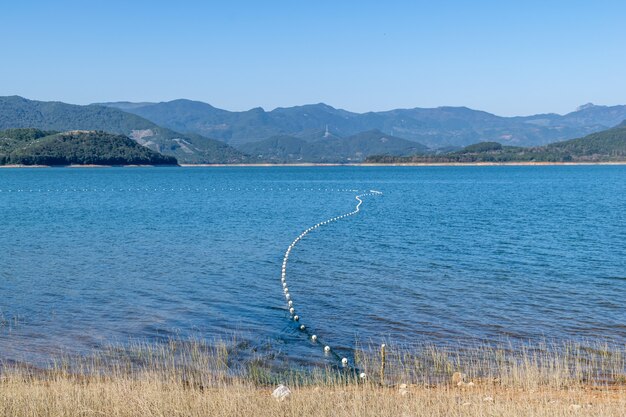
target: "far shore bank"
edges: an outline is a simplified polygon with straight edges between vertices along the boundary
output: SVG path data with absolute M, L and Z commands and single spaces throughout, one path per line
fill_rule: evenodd
M 626 165 L 626 161 L 610 162 L 504 162 L 500 163 L 494 162 L 456 163 L 299 163 L 271 164 L 267 163 L 253 164 L 179 164 L 183 167 L 335 167 L 339 166 L 356 167 L 398 167 L 405 166 L 409 167 L 416 166 L 414 167 L 443 166 L 548 166 L 603 165 Z
M 131 168 L 175 167 L 241 167 L 451 167 L 502 166 L 580 166 L 603 165 L 626 165 L 626 161 L 609 161 L 605 162 L 488 162 L 454 163 L 447 162 L 435 163 L 292 163 L 278 164 L 266 163 L 244 164 L 239 163 L 235 164 L 190 164 L 168 165 L 64 165 L 60 166 L 44 165 L 0 165 L 0 169 L 39 168 L 110 168 L 114 167 Z

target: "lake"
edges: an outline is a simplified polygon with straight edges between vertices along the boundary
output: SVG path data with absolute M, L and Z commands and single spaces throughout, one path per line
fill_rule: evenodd
M 176 338 L 238 339 L 251 352 L 273 351 L 280 360 L 303 365 L 333 362 L 309 336 L 315 334 L 341 355 L 349 355 L 356 342 L 432 343 L 445 346 L 480 342 L 559 340 L 604 340 L 626 343 L 626 166 L 489 166 L 485 167 L 257 167 L 0 169 L 0 360 L 42 363 L 58 353 L 83 354 L 110 344 L 137 340 L 160 341 Z M 359 213 L 310 231 L 295 247 L 289 257 L 288 287 L 306 332 L 290 319 L 280 280 L 284 251 L 302 231 L 322 221 L 355 210 L 357 191 L 380 190 L 381 196 L 364 196 Z

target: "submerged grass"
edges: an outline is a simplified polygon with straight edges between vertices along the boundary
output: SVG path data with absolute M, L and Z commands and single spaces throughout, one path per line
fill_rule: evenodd
M 348 416 L 516 416 L 520 415 L 547 416 L 584 415 L 613 417 L 626 415 L 626 347 L 599 343 L 547 343 L 514 347 L 510 345 L 445 348 L 430 345 L 414 346 L 386 346 L 384 374 L 381 374 L 381 354 L 379 346 L 359 346 L 354 352 L 354 368 L 339 369 L 330 367 L 300 369 L 291 367 L 281 369 L 265 357 L 259 356 L 241 360 L 236 341 L 218 342 L 172 340 L 162 344 L 134 343 L 124 346 L 113 346 L 90 356 L 57 358 L 45 369 L 5 364 L 0 370 L 0 416 L 286 416 L 315 415 L 339 417 Z M 293 394 L 288 401 L 278 402 L 271 397 L 272 390 L 280 383 L 289 386 Z M 361 371 L 368 376 L 360 379 Z

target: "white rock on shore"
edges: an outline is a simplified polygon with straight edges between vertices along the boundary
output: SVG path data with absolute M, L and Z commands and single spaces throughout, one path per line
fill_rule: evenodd
M 288 387 L 285 386 L 281 384 L 273 391 L 272 396 L 278 401 L 284 401 L 290 398 L 291 396 L 291 392 Z

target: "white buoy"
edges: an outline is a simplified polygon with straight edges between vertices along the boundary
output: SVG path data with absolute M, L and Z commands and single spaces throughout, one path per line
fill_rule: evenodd
M 311 337 L 312 341 L 315 341 L 313 342 L 317 341 L 317 337 L 316 335 L 312 335 Z
M 294 314 L 295 312 L 295 310 L 292 306 L 289 310 L 290 314 Z
M 300 330 L 303 330 L 301 331 L 305 330 L 305 326 L 304 325 L 300 325 Z
M 293 301 L 289 300 L 291 301 L 288 301 L 288 306 L 291 307 L 293 306 Z
M 344 357 L 345 358 L 342 358 L 341 362 L 344 367 L 347 366 L 348 362 L 348 359 Z
M 295 315 L 294 318 L 295 321 L 299 321 L 299 316 L 297 315 Z
M 329 353 L 331 349 L 330 346 L 325 346 L 324 349 L 324 351 L 328 353 L 328 351 Z
M 288 301 L 292 298 L 290 298 L 290 294 L 288 293 L 286 294 L 285 295 L 285 296 Z
M 362 379 L 366 379 L 367 377 L 367 376 L 365 372 L 361 372 L 359 376 L 361 380 Z

